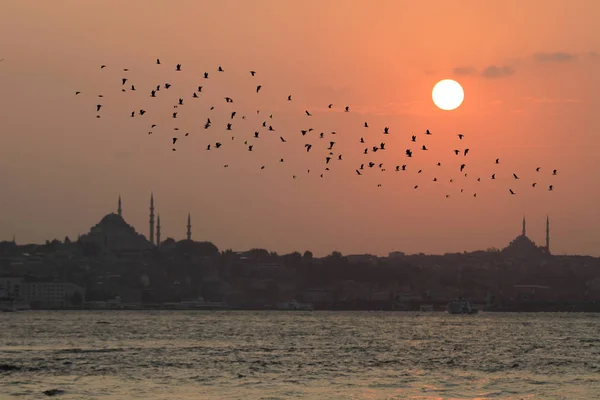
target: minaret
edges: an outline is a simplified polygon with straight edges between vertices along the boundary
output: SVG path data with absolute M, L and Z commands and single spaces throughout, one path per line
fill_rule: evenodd
M 191 216 L 188 212 L 187 232 L 187 240 L 191 240 Z
M 118 209 L 117 211 L 118 215 L 122 217 L 122 206 L 121 197 L 119 194 L 118 203 Z
M 522 226 L 522 236 L 526 236 L 526 222 L 525 217 L 523 217 Z
M 160 226 L 160 216 L 158 213 L 157 217 L 156 236 L 156 244 L 157 248 L 160 248 L 160 243 L 161 245 L 160 239 L 161 235 Z
M 151 193 L 150 204 L 149 225 L 149 240 L 154 246 L 154 204 L 153 193 Z
M 550 247 L 549 249 L 550 243 L 550 231 L 549 222 L 549 218 L 547 215 L 546 226 L 546 250 L 549 254 L 550 252 Z

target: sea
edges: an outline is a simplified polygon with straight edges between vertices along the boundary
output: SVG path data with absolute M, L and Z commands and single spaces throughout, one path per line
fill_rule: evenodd
M 451 315 L 439 312 L 215 311 L 33 311 L 0 313 L 0 399 L 149 399 L 245 399 L 369 399 L 600 399 L 600 314 L 568 313 L 483 313 L 475 315 Z

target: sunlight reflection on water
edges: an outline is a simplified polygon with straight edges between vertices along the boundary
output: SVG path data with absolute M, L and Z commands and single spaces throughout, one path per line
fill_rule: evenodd
M 598 399 L 600 364 L 600 319 L 597 315 L 553 313 L 523 314 L 482 313 L 474 316 L 455 316 L 442 313 L 362 312 L 128 312 L 81 311 L 77 312 L 29 312 L 0 314 L 0 363 L 22 369 L 0 372 L 0 399 L 39 399 L 42 391 L 54 388 L 64 390 L 59 399 L 338 399 L 564 399 Z

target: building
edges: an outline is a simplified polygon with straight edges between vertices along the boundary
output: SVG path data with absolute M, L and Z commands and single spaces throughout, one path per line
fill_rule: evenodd
M 21 286 L 21 298 L 33 308 L 50 309 L 75 308 L 81 308 L 85 300 L 85 289 L 75 284 L 66 282 L 23 282 Z
M 0 298 L 21 298 L 21 291 L 23 279 L 22 277 L 12 276 L 7 276 L 5 277 L 0 277 Z
M 80 240 L 85 243 L 93 243 L 105 251 L 141 251 L 153 249 L 154 245 L 145 236 L 136 232 L 134 228 L 125 221 L 122 214 L 121 197 L 119 196 L 117 213 L 110 213 L 103 217 L 100 222 L 91 228 L 89 233 L 81 236 Z M 153 199 L 151 196 L 151 219 L 152 221 L 151 228 L 153 228 Z
M 508 246 L 502 250 L 503 253 L 517 255 L 530 255 L 534 256 L 541 255 L 550 255 L 549 246 L 550 241 L 549 237 L 550 233 L 549 228 L 549 219 L 547 216 L 546 225 L 546 241 L 545 246 L 537 246 L 526 234 L 526 222 L 525 217 L 523 217 L 522 224 L 522 233 L 510 242 Z

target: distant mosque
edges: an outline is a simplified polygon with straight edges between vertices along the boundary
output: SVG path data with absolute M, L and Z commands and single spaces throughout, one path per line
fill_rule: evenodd
M 550 225 L 549 218 L 547 215 L 546 222 L 546 235 L 545 246 L 537 246 L 526 234 L 526 222 L 525 217 L 523 217 L 522 224 L 522 233 L 510 242 L 508 246 L 502 250 L 502 252 L 523 255 L 527 254 L 534 255 L 550 255 Z
M 156 249 L 160 248 L 161 242 L 161 236 L 160 215 L 156 214 L 156 225 L 155 227 L 154 200 L 153 193 L 150 197 L 149 232 L 148 240 L 144 235 L 139 233 L 123 219 L 123 213 L 121 196 L 118 197 L 118 202 L 117 213 L 110 213 L 103 217 L 100 222 L 91 228 L 89 233 L 79 237 L 82 242 L 93 243 L 106 250 L 110 249 L 116 251 L 142 251 Z M 186 238 L 191 241 L 192 235 L 191 214 L 188 213 Z

